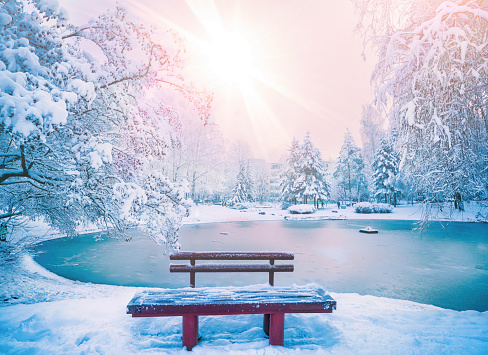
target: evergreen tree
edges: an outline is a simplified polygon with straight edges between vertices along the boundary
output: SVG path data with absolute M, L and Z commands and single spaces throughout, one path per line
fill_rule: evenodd
M 359 203 L 362 193 L 367 193 L 367 184 L 364 172 L 364 162 L 359 146 L 358 148 L 351 133 L 347 130 L 344 137 L 344 142 L 341 148 L 339 156 L 333 176 L 337 181 L 340 191 L 344 198 L 351 200 L 355 197 Z
M 299 141 L 294 138 L 291 146 L 289 150 L 289 155 L 287 159 L 284 173 L 281 176 L 281 200 L 287 202 L 291 202 L 295 203 L 299 195 L 296 189 L 295 182 L 298 176 L 301 157 L 301 153 Z
M 304 203 L 308 203 L 308 198 L 313 198 L 316 205 L 318 206 L 319 201 L 323 201 L 330 197 L 330 186 L 326 179 L 325 164 L 318 149 L 312 143 L 309 133 L 307 133 L 304 139 L 304 143 L 300 146 L 301 158 L 299 161 L 297 178 L 294 182 L 295 190 L 304 201 Z
M 237 203 L 252 202 L 254 198 L 252 187 L 253 182 L 249 172 L 250 170 L 248 165 L 247 170 L 245 164 L 241 164 L 237 178 L 236 185 L 233 190 L 233 195 L 229 202 L 232 206 Z
M 287 165 L 284 172 L 281 177 L 281 188 L 282 192 L 281 197 L 283 201 L 296 203 L 298 199 L 303 199 L 303 203 L 308 203 L 308 198 L 313 198 L 315 205 L 330 197 L 330 185 L 326 179 L 325 164 L 318 149 L 313 145 L 308 132 L 304 139 L 304 143 L 301 146 L 298 140 L 294 139 L 291 146 L 289 155 L 287 159 Z
M 380 146 L 375 155 L 372 167 L 373 169 L 373 175 L 375 196 L 379 201 L 384 197 L 385 202 L 388 203 L 391 199 L 393 194 L 393 203 L 396 204 L 396 196 L 395 181 L 398 173 L 399 159 L 392 146 L 391 142 L 387 139 L 383 139 L 380 144 Z

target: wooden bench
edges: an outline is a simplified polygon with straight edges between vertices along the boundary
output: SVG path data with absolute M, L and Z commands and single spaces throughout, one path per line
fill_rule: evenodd
M 275 265 L 275 260 L 294 260 L 293 254 L 285 253 L 266 253 L 194 252 L 183 252 L 170 255 L 170 260 L 190 260 L 190 265 L 170 264 L 170 272 L 190 272 L 190 288 L 155 290 L 149 290 L 136 294 L 127 306 L 127 313 L 135 317 L 183 316 L 183 346 L 190 351 L 198 342 L 198 316 L 252 314 L 264 314 L 263 328 L 269 339 L 270 345 L 283 345 L 285 313 L 331 313 L 336 307 L 336 301 L 331 297 L 319 286 L 314 284 L 303 286 L 274 287 L 274 272 L 293 272 L 293 265 Z M 196 272 L 269 272 L 269 285 L 257 285 L 241 287 L 211 287 L 195 288 L 195 276 Z M 248 261 L 263 260 L 269 261 L 269 264 L 203 264 L 196 265 L 196 260 L 244 260 Z

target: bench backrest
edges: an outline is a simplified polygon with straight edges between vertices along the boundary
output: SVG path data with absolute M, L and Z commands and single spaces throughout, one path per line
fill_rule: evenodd
M 274 272 L 293 272 L 295 266 L 291 265 L 275 265 L 275 260 L 294 260 L 294 255 L 290 253 L 266 252 L 179 252 L 170 254 L 170 260 L 189 260 L 191 265 L 174 264 L 170 264 L 170 272 L 190 272 L 190 286 L 195 288 L 195 272 L 269 272 L 269 284 L 274 286 Z M 210 261 L 221 260 L 258 261 L 265 260 L 269 261 L 269 264 L 204 264 L 196 265 L 196 260 L 212 260 Z

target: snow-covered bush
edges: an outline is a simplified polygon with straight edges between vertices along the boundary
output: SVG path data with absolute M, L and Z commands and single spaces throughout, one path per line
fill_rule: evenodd
M 251 203 L 240 202 L 238 203 L 232 204 L 230 207 L 237 210 L 243 210 L 248 209 L 253 207 L 253 204 Z
M 358 213 L 363 213 L 367 214 L 372 213 L 391 213 L 393 210 L 393 206 L 388 204 L 382 203 L 378 203 L 360 202 L 355 205 L 355 212 Z
M 300 204 L 298 205 L 293 205 L 287 208 L 288 211 L 293 214 L 310 214 L 315 212 L 316 210 L 316 208 L 312 205 L 304 204 Z

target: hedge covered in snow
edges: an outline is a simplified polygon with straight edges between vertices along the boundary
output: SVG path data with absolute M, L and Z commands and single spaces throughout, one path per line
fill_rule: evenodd
M 304 204 L 300 204 L 298 205 L 293 205 L 287 208 L 288 211 L 293 214 L 310 214 L 315 212 L 316 210 L 316 208 L 312 205 Z
M 378 203 L 360 202 L 355 205 L 355 212 L 358 213 L 367 213 L 365 214 L 374 213 L 391 213 L 393 210 L 393 206 L 389 204 L 382 203 Z

